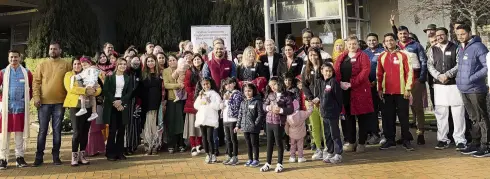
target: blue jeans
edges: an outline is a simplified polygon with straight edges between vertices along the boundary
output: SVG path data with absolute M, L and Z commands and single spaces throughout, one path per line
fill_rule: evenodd
M 52 154 L 53 158 L 59 157 L 59 153 L 61 144 L 61 123 L 64 116 L 65 108 L 63 108 L 63 104 L 42 104 L 38 109 L 39 131 L 37 139 L 37 144 L 36 159 L 43 159 L 46 142 L 46 139 L 49 123 L 52 118 L 53 139 L 53 143 Z

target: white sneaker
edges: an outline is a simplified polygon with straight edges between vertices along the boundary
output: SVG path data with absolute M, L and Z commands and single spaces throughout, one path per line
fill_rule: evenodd
M 327 155 L 328 157 L 329 152 L 328 154 L 328 150 L 326 147 L 323 151 L 323 155 L 322 153 L 323 157 L 324 159 Z
M 195 147 L 194 146 L 191 150 L 191 156 L 197 156 L 199 153 Z
M 298 163 L 303 163 L 307 161 L 306 158 L 302 157 L 300 158 L 298 158 Z
M 206 155 L 205 162 L 206 164 L 210 164 L 210 155 L 208 155 L 210 154 Z
M 283 165 L 278 163 L 276 166 L 275 171 L 277 173 L 279 173 L 283 171 L 284 167 Z
M 380 141 L 379 144 L 382 145 L 386 143 L 387 141 L 387 139 L 383 136 Z
M 318 149 L 317 149 L 312 157 L 312 160 L 319 160 L 323 158 L 323 154 L 322 150 Z
M 212 154 L 210 158 L 210 162 L 212 163 L 216 163 L 217 161 L 216 155 L 214 154 Z
M 81 116 L 87 113 L 87 110 L 85 108 L 81 108 L 76 114 L 76 116 Z
M 329 159 L 330 163 L 335 164 L 343 162 L 342 161 L 342 156 L 338 154 L 337 154 L 333 157 Z
M 330 159 L 335 156 L 334 155 L 334 154 L 327 153 L 324 157 L 323 160 L 325 163 L 330 163 Z
M 198 153 L 203 154 L 205 153 L 205 151 L 202 147 L 201 145 L 197 146 L 196 148 L 198 152 Z
M 270 170 L 270 165 L 271 164 L 268 163 L 264 164 L 264 166 L 260 168 L 261 173 L 262 172 L 266 172 Z
M 346 152 L 354 152 L 356 148 L 356 144 L 345 143 L 347 144 L 343 146 L 343 150 Z
M 296 158 L 292 156 L 289 158 L 289 162 L 291 163 L 295 163 L 296 162 Z
M 89 117 L 87 121 L 89 121 L 89 122 L 94 120 L 98 118 L 98 114 L 96 113 L 92 113 L 90 117 Z

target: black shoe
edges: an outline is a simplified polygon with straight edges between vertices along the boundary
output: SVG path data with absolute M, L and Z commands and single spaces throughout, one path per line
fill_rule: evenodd
M 418 135 L 417 140 L 417 144 L 420 145 L 425 145 L 425 140 L 424 135 Z
M 219 156 L 220 154 L 219 149 L 215 149 L 215 153 L 214 151 L 215 156 Z
M 122 154 L 118 156 L 117 159 L 120 160 L 127 160 L 127 157 Z
M 7 168 L 7 161 L 5 160 L 0 160 L 0 170 L 6 170 Z
M 402 145 L 404 140 L 403 139 L 400 139 L 396 140 L 396 145 Z
M 410 141 L 404 141 L 403 143 L 403 147 L 408 151 L 414 151 L 414 149 L 411 144 Z
M 445 149 L 449 147 L 449 144 L 446 142 L 439 141 L 435 148 L 436 149 L 440 150 Z
M 21 168 L 28 167 L 28 164 L 25 162 L 24 157 L 19 157 L 17 158 L 16 159 L 16 164 L 18 168 Z
M 466 155 L 470 155 L 476 153 L 478 151 L 478 147 L 474 145 L 468 145 L 466 149 L 459 151 L 463 154 Z
M 490 157 L 490 149 L 486 147 L 481 147 L 477 152 L 473 154 L 473 157 L 479 158 Z
M 379 149 L 382 150 L 387 150 L 391 148 L 396 148 L 396 144 L 394 142 L 390 142 L 389 141 L 385 142 L 385 143 L 381 145 Z
M 37 167 L 42 165 L 43 163 L 43 159 L 38 159 L 36 158 L 33 164 L 33 167 Z
M 182 147 L 179 147 L 180 152 L 182 153 L 186 151 L 185 147 L 181 146 Z
M 62 162 L 59 157 L 55 157 L 54 159 L 53 157 L 53 164 L 56 165 L 62 165 Z
M 285 149 L 288 153 L 290 150 L 291 146 L 292 145 L 288 144 L 285 146 Z
M 461 151 L 466 149 L 467 147 L 465 144 L 461 143 L 460 143 L 456 145 L 456 151 Z

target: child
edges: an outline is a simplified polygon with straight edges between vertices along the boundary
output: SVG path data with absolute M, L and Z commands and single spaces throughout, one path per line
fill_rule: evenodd
M 177 80 L 177 83 L 182 84 L 184 84 L 186 70 L 187 71 L 190 67 L 188 63 L 189 60 L 192 60 L 192 52 L 190 52 L 186 51 L 184 54 L 184 58 L 179 59 L 178 61 L 178 65 L 177 70 L 176 70 L 172 73 L 172 77 Z M 174 90 L 176 98 L 174 101 L 174 102 L 178 102 L 180 100 L 185 100 L 187 95 L 184 89 L 180 89 L 178 90 Z
M 248 160 L 245 164 L 246 167 L 258 167 L 260 163 L 259 160 L 259 136 L 262 124 L 264 120 L 264 114 L 262 102 L 258 94 L 258 91 L 254 84 L 248 83 L 243 85 L 243 92 L 246 99 L 241 102 L 237 125 L 236 124 L 235 132 L 241 130 L 244 134 L 248 150 Z
M 287 120 L 285 128 L 286 133 L 289 135 L 291 143 L 291 152 L 290 150 L 291 155 L 289 161 L 289 162 L 294 163 L 296 160 L 296 149 L 298 152 L 298 163 L 306 162 L 306 160 L 303 156 L 303 150 L 304 138 L 306 135 L 306 130 L 305 121 L 311 114 L 313 110 L 313 104 L 309 103 L 308 107 L 308 111 L 304 111 L 300 110 L 299 102 L 295 100 L 293 103 L 295 112 L 292 114 L 287 116 Z
M 98 85 L 98 80 L 100 71 L 93 65 L 91 59 L 88 57 L 82 57 L 80 60 L 81 63 L 89 63 L 91 66 L 86 69 L 85 69 L 80 73 L 72 77 L 72 85 L 75 80 L 79 81 L 81 80 L 83 85 L 88 88 L 88 87 L 92 88 Z M 92 121 L 96 119 L 98 116 L 96 109 L 96 103 L 95 96 L 88 96 L 90 103 L 92 107 L 92 113 L 90 117 L 89 116 L 88 121 Z M 87 96 L 83 95 L 80 95 L 80 104 L 81 108 L 76 114 L 76 116 L 81 116 L 87 113 L 86 106 L 86 101 Z
M 284 83 L 277 77 L 273 77 L 269 80 L 269 84 L 266 90 L 265 102 L 263 106 L 265 111 L 267 112 L 266 117 L 266 124 L 267 146 L 267 163 L 259 171 L 265 172 L 270 170 L 270 165 L 272 160 L 272 156 L 274 144 L 275 141 L 278 147 L 278 163 L 275 169 L 275 172 L 282 172 L 284 168 L 282 164 L 284 148 L 282 137 L 284 136 L 284 128 L 286 121 L 286 116 L 292 114 L 294 109 L 292 103 L 293 99 L 293 95 L 291 93 L 287 92 Z
M 199 84 L 203 87 L 199 87 L 196 89 L 202 89 L 196 97 L 194 104 L 194 108 L 198 110 L 196 117 L 195 126 L 200 128 L 202 133 L 204 149 L 207 154 L 205 162 L 209 164 L 217 162 L 216 156 L 214 152 L 214 143 L 213 130 L 219 126 L 219 115 L 218 111 L 220 110 L 221 98 L 217 92 L 216 86 L 213 80 L 209 78 L 203 78 Z
M 238 157 L 237 159 L 238 151 L 238 144 L 237 135 L 234 131 L 234 129 L 237 124 L 237 120 L 240 108 L 240 105 L 243 100 L 243 96 L 239 89 L 238 84 L 236 78 L 231 78 L 229 77 L 224 80 L 222 84 L 221 92 L 223 96 L 223 102 L 221 106 L 223 119 L 223 124 L 225 132 L 225 137 L 227 146 L 228 158 L 222 164 L 229 165 L 234 165 L 238 164 Z
M 343 103 L 342 98 L 342 90 L 339 84 L 336 80 L 333 65 L 329 62 L 324 62 L 321 67 L 321 71 L 322 77 L 317 79 L 317 84 L 319 84 L 321 88 L 323 88 L 320 92 L 320 112 L 323 119 L 324 134 L 326 142 L 327 154 L 323 158 L 324 163 L 339 163 L 343 160 L 341 155 L 343 150 L 342 143 L 340 136 L 339 121 L 339 116 L 342 110 Z
M 297 80 L 293 75 L 292 73 L 286 73 L 284 76 L 284 81 L 287 91 L 291 93 L 293 95 L 293 99 L 298 102 L 299 107 L 300 105 L 300 90 L 297 88 L 296 83 L 297 85 Z M 284 137 L 285 142 L 286 146 L 284 150 L 289 151 L 291 147 L 289 135 L 288 137 L 287 133 Z

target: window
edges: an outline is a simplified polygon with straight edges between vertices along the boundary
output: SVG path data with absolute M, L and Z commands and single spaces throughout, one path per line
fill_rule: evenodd
M 346 2 L 345 6 L 347 14 L 347 17 L 357 17 L 356 14 L 356 7 L 355 0 L 347 0 L 344 2 Z
M 366 13 L 367 6 L 366 8 L 367 2 L 366 4 L 365 0 L 359 0 L 359 7 L 358 5 L 359 11 L 359 18 L 363 19 L 367 19 L 368 13 L 367 11 Z
M 305 19 L 305 11 L 304 0 L 277 0 L 277 10 L 278 20 L 286 20 L 301 19 Z
M 340 14 L 339 4 L 339 0 L 310 0 L 309 3 L 309 13 L 310 17 L 322 17 L 335 16 L 339 16 Z

